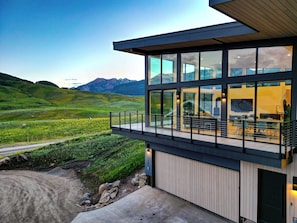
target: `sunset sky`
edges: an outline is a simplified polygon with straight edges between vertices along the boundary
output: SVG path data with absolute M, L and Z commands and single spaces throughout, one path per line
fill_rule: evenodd
M 110 78 L 127 78 L 135 80 L 144 79 L 144 57 L 113 51 L 112 41 L 117 41 L 171 32 L 232 21 L 231 19 L 208 6 L 208 0 L 152 0 L 148 1 L 142 0 L 0 0 L 0 71 L 20 78 L 32 81 L 46 80 L 57 84 L 61 87 L 70 87 L 87 83 L 99 77 Z

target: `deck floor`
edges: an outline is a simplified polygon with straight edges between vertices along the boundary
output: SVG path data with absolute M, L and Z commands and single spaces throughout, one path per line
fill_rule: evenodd
M 113 127 L 129 130 L 147 133 L 151 133 L 161 135 L 177 137 L 188 139 L 191 140 L 191 133 L 186 131 L 178 131 L 174 129 L 168 128 L 163 128 L 147 127 L 141 123 L 136 123 L 129 125 L 130 124 L 124 125 L 113 125 Z M 247 149 L 262 151 L 274 153 L 279 154 L 280 146 L 277 140 L 271 140 L 271 142 L 265 142 L 263 139 L 263 142 L 259 141 L 254 141 L 252 137 L 246 137 L 246 139 L 244 142 L 244 147 Z M 243 139 L 235 137 L 239 136 L 234 135 L 234 138 L 217 136 L 217 143 L 219 144 L 232 146 L 237 147 L 241 149 L 243 148 Z M 213 132 L 209 132 L 205 131 L 201 131 L 200 134 L 193 131 L 192 138 L 194 140 L 206 142 L 211 142 L 215 143 L 215 137 Z M 281 145 L 281 153 L 285 155 L 285 146 Z

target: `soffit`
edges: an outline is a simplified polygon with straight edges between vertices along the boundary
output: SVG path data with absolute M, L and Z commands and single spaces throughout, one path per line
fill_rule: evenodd
M 230 0 L 220 3 L 211 5 L 214 8 L 235 19 L 235 20 L 243 23 L 259 32 L 258 37 L 263 39 L 278 38 L 297 36 L 297 0 Z

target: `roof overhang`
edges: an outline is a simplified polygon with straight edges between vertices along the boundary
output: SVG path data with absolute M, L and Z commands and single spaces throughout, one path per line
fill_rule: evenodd
M 209 5 L 214 8 L 235 19 L 237 22 L 221 24 L 199 28 L 146 37 L 116 42 L 113 43 L 114 49 L 120 51 L 143 55 L 164 52 L 169 52 L 173 50 L 194 47 L 207 46 L 232 43 L 252 41 L 256 40 L 273 39 L 297 36 L 297 0 L 291 0 L 281 1 L 279 0 L 209 0 Z
M 257 38 L 262 39 L 266 39 L 290 37 L 297 36 L 297 0 L 209 0 L 209 5 L 213 8 L 242 23 L 258 31 Z
M 150 53 L 158 51 L 164 51 L 172 49 L 176 49 L 188 47 L 200 46 L 222 44 L 227 42 L 234 41 L 234 38 L 238 36 L 242 36 L 256 33 L 256 31 L 238 22 L 233 22 L 229 23 L 222 24 L 199 28 L 164 34 L 129 40 L 124 41 L 114 42 L 113 45 L 115 50 L 144 55 Z M 230 40 L 228 41 L 228 37 Z

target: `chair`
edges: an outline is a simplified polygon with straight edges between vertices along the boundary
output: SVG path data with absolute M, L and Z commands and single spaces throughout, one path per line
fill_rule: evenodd
M 257 132 L 257 136 L 260 137 L 266 137 L 267 123 L 263 121 L 259 121 L 257 127 L 258 131 Z
M 233 125 L 236 127 L 235 130 L 234 134 L 236 135 L 240 135 L 240 132 L 242 132 L 242 124 L 240 119 L 239 121 L 236 117 L 233 122 Z

